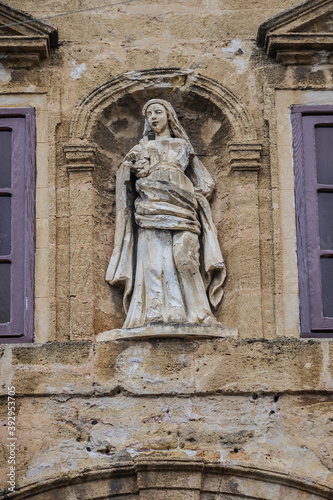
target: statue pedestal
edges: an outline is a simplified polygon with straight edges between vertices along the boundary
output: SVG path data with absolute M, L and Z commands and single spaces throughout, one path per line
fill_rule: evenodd
M 137 339 L 164 338 L 224 338 L 229 337 L 234 338 L 238 338 L 238 329 L 226 327 L 218 323 L 215 325 L 189 324 L 174 324 L 156 323 L 136 328 L 126 329 L 116 329 L 99 333 L 96 340 L 99 341 L 106 341 L 124 339 Z

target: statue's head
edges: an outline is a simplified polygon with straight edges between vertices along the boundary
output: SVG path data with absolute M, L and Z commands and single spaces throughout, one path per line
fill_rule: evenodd
M 169 116 L 166 107 L 162 104 L 158 102 L 153 102 L 146 107 L 145 113 L 146 119 L 151 130 L 156 134 L 161 134 L 168 128 L 170 132 L 169 120 Z
M 144 136 L 148 136 L 149 138 L 153 138 L 155 134 L 154 128 L 162 126 L 168 126 L 169 128 L 171 137 L 182 138 L 188 141 L 190 140 L 180 123 L 176 113 L 173 107 L 169 102 L 162 99 L 150 99 L 144 106 L 142 111 L 145 118 Z M 158 134 L 160 130 L 155 129 Z M 156 125 L 152 124 L 155 120 Z

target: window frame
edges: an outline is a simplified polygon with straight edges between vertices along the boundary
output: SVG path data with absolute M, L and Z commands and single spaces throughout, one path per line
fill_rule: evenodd
M 12 129 L 12 181 L 10 189 L 0 189 L 3 194 L 10 193 L 12 201 L 11 218 L 11 254 L 7 256 L 1 256 L 0 262 L 11 262 L 11 312 L 10 323 L 0 323 L 0 343 L 25 343 L 32 342 L 34 337 L 34 289 L 35 249 L 35 202 L 36 180 L 36 131 L 35 108 L 0 108 L 0 129 Z
M 314 106 L 294 105 L 291 110 L 291 115 L 293 142 L 295 190 L 296 231 L 298 267 L 299 289 L 300 325 L 301 337 L 308 338 L 333 338 L 333 317 L 323 317 L 320 259 L 325 254 L 333 256 L 333 252 L 320 250 L 319 227 L 318 192 L 325 191 L 325 187 L 317 182 L 317 178 L 315 134 L 316 125 L 328 125 L 333 127 L 333 106 Z

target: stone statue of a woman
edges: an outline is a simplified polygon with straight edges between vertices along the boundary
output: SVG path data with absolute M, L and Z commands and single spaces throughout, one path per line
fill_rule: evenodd
M 105 279 L 112 285 L 123 284 L 125 289 L 123 301 L 126 318 L 123 328 L 133 328 L 155 323 L 187 323 L 210 325 L 217 323 L 210 307 L 216 309 L 222 300 L 226 272 L 208 202 L 214 188 L 214 183 L 209 173 L 196 156 L 188 137 L 170 103 L 160 99 L 152 99 L 145 104 L 143 111 L 145 118 L 144 138 L 126 156 L 118 171 L 116 188 L 117 210 L 115 245 Z M 130 180 L 135 176 L 135 184 Z

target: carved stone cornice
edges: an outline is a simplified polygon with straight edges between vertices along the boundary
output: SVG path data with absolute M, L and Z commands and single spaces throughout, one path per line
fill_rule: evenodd
M 39 64 L 40 60 L 49 57 L 50 49 L 58 47 L 58 35 L 57 28 L 50 24 L 37 19 L 21 10 L 15 9 L 0 1 L 0 61 L 10 68 L 24 68 L 33 66 Z
M 333 63 L 333 58 L 331 54 L 333 47 L 333 8 L 331 0 L 309 0 L 269 19 L 260 26 L 258 30 L 257 41 L 258 45 L 262 47 L 268 55 L 285 64 L 312 64 L 318 62 Z
M 261 143 L 253 142 L 234 142 L 228 144 L 229 154 L 229 169 L 230 173 L 237 171 L 259 171 L 260 167 L 260 159 L 262 147 Z
M 95 167 L 95 159 L 96 145 L 86 143 L 82 144 L 69 144 L 64 144 L 63 149 L 66 157 L 67 171 L 70 172 L 76 172 L 93 171 Z

